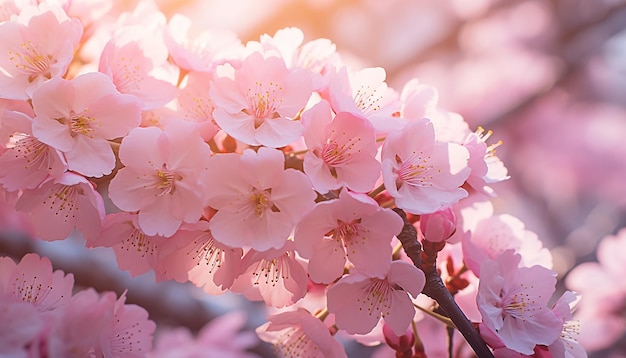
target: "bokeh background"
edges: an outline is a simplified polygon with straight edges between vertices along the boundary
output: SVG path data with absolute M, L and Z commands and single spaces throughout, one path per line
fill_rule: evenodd
M 397 90 L 413 76 L 439 90 L 440 106 L 463 115 L 473 128 L 480 126 L 493 131 L 492 141 L 503 140 L 496 152 L 508 167 L 511 180 L 493 185 L 499 195 L 495 200 L 497 212 L 515 215 L 524 221 L 528 229 L 536 232 L 554 255 L 555 269 L 562 279 L 578 263 L 595 260 L 595 249 L 600 239 L 626 225 L 626 2 L 615 0 L 304 0 L 157 0 L 158 5 L 169 16 L 178 12 L 192 18 L 194 23 L 235 31 L 244 42 L 289 26 L 302 28 L 306 41 L 322 37 L 333 40 L 345 61 L 361 68 L 379 66 L 386 69 L 388 83 Z M 104 290 L 122 291 L 129 286 L 128 301 L 145 306 L 160 324 L 183 325 L 195 331 L 215 316 L 244 304 L 237 296 L 208 297 L 192 287 L 168 283 L 155 284 L 152 277 L 131 278 L 117 271 L 108 251 L 82 249 L 72 241 L 50 244 L 5 240 L 0 245 L 0 254 L 19 256 L 26 251 L 38 251 L 51 257 L 56 267 L 75 273 L 77 282 Z M 250 328 L 264 320 L 265 314 L 259 307 L 249 304 Z M 626 343 L 623 339 L 613 347 L 591 355 L 598 357 L 626 351 Z M 135 1 L 121 1 L 120 8 L 126 8 Z M 366 351 L 354 350 L 352 356 L 365 356 Z M 260 346 L 257 352 L 269 355 L 267 347 Z

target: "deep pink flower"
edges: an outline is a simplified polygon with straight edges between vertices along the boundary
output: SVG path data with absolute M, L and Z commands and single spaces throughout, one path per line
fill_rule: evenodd
M 290 305 L 303 298 L 306 293 L 308 281 L 305 269 L 296 258 L 294 250 L 296 245 L 291 241 L 286 241 L 283 247 L 278 249 L 271 249 L 261 252 L 252 249 L 248 251 L 241 261 L 239 275 L 231 288 L 232 291 L 241 293 L 251 300 L 264 300 L 267 305 L 278 308 Z
M 50 177 L 41 186 L 35 189 L 24 191 L 16 204 L 16 209 L 22 211 L 30 213 L 34 229 L 37 236 L 47 241 L 62 240 L 68 237 L 75 227 L 86 236 L 94 236 L 99 232 L 105 215 L 105 210 L 102 197 L 95 189 L 92 183 L 80 175 L 70 172 L 66 172 L 57 179 Z
M 267 323 L 261 326 L 256 329 L 257 333 L 262 340 L 273 344 L 279 353 L 284 357 L 338 358 L 348 358 L 342 345 L 332 337 L 327 326 L 319 319 L 313 316 L 306 310 L 299 307 L 296 311 L 280 313 L 275 315 L 269 315 Z
M 40 312 L 45 312 L 60 309 L 69 303 L 72 296 L 72 291 L 74 283 L 74 279 L 72 274 L 65 275 L 65 273 L 59 270 L 53 272 L 53 268 L 49 259 L 45 257 L 40 257 L 36 254 L 31 253 L 24 256 L 18 264 L 8 257 L 0 257 L 0 291 L 0 296 L 4 295 L 11 301 L 28 303 L 32 305 Z
M 297 225 L 294 237 L 298 253 L 303 257 L 309 259 L 308 271 L 312 281 L 320 283 L 331 283 L 343 274 L 347 258 L 354 264 L 358 271 L 369 276 L 382 278 L 387 274 L 391 260 L 391 241 L 394 235 L 399 234 L 402 228 L 402 221 L 399 216 L 389 209 L 383 209 L 372 199 L 364 194 L 354 194 L 345 189 L 340 194 L 339 199 L 318 203 Z
M 361 192 L 366 192 L 372 189 L 380 175 L 380 164 L 375 157 L 377 153 L 374 129 L 367 120 L 347 112 L 338 113 L 333 119 L 328 102 L 322 101 L 302 114 L 302 123 L 304 127 L 304 137 L 308 151 L 304 157 L 304 171 L 308 176 L 318 192 L 323 193 L 345 186 L 354 191 Z
M 48 79 L 60 77 L 64 75 L 72 59 L 75 47 L 82 36 L 83 29 L 79 19 L 70 19 L 60 7 L 43 2 L 39 7 L 29 6 L 22 8 L 18 16 L 8 21 L 0 23 L 0 54 L 0 98 L 19 99 L 29 99 L 37 88 Z
M 210 96 L 216 108 L 213 114 L 214 119 L 223 130 L 233 137 L 249 145 L 262 145 L 272 147 L 282 147 L 298 139 L 302 133 L 302 123 L 292 120 L 305 106 L 312 92 L 310 75 L 302 70 L 288 70 L 283 60 L 273 56 L 264 57 L 261 53 L 254 52 L 243 61 L 240 68 L 235 69 L 229 63 L 218 67 L 210 89 Z
M 206 201 L 205 196 L 206 188 L 203 181 L 206 169 L 206 164 L 210 156 L 210 149 L 194 131 L 193 127 L 178 122 L 170 125 L 163 130 L 155 127 L 137 128 L 132 131 L 122 140 L 119 156 L 125 167 L 119 170 L 109 185 L 109 196 L 115 205 L 126 212 L 139 211 L 139 225 L 144 233 L 151 236 L 160 235 L 168 237 L 174 234 L 183 222 L 190 223 L 198 221 Z
M 482 263 L 480 274 L 481 279 L 478 288 L 477 303 L 483 319 L 481 325 L 485 325 L 496 334 L 506 347 L 520 353 L 531 355 L 536 345 L 551 345 L 559 336 L 563 326 L 563 321 L 549 308 L 547 304 L 555 289 L 556 280 L 554 272 L 542 266 L 524 267 L 518 268 L 521 256 L 511 250 L 506 250 L 495 260 L 488 260 Z
M 451 237 L 456 232 L 456 216 L 452 208 L 447 207 L 433 213 L 420 215 L 419 223 L 420 229 L 426 240 L 433 242 L 439 242 L 444 241 Z
M 293 169 L 284 169 L 284 154 L 278 150 L 262 147 L 256 152 L 250 149 L 245 150 L 242 155 L 234 154 L 219 154 L 212 157 L 208 165 L 207 186 L 211 189 L 208 195 L 208 205 L 219 211 L 210 219 L 210 228 L 216 240 L 230 247 L 250 247 L 258 251 L 282 247 L 294 227 L 303 215 L 313 207 L 316 196 L 307 177 L 302 173 Z
M 385 187 L 390 195 L 394 197 L 397 206 L 413 214 L 425 214 L 435 212 L 444 206 L 452 204 L 467 196 L 467 192 L 461 187 L 471 171 L 467 165 L 469 155 L 466 149 L 457 144 L 436 142 L 432 124 L 428 119 L 408 121 L 403 129 L 388 134 L 382 149 L 382 170 Z
M 89 177 L 98 177 L 109 174 L 115 166 L 115 156 L 107 140 L 115 139 L 126 135 L 132 129 L 141 124 L 140 108 L 134 97 L 118 93 L 109 79 L 103 74 L 94 72 L 82 75 L 70 81 L 59 78 L 52 79 L 39 87 L 33 95 L 33 105 L 36 116 L 33 121 L 32 133 L 38 140 L 59 150 L 65 154 L 69 169 Z
M 358 273 L 352 273 L 344 277 L 330 287 L 327 292 L 328 311 L 335 314 L 337 327 L 353 334 L 364 334 L 369 332 L 374 328 L 381 318 L 391 327 L 396 335 L 403 335 L 415 315 L 415 309 L 409 295 L 416 297 L 424 287 L 425 281 L 424 273 L 411 264 L 403 261 L 392 261 L 389 270 L 384 278 L 371 277 Z

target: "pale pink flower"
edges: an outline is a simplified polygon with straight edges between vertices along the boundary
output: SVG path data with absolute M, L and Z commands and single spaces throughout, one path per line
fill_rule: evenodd
M 113 307 L 113 313 L 109 329 L 104 331 L 101 336 L 102 348 L 102 354 L 106 357 L 135 358 L 143 358 L 152 348 L 152 344 L 153 334 L 156 328 L 156 324 L 148 318 L 148 312 L 143 308 L 137 305 L 131 304 L 125 304 L 126 298 L 124 292 L 115 303 Z
M 39 7 L 31 6 L 25 6 L 17 17 L 0 24 L 0 54 L 0 98 L 19 99 L 29 99 L 37 88 L 47 80 L 64 75 L 73 57 L 73 52 L 81 37 L 83 30 L 79 20 L 69 18 L 65 12 L 60 7 L 43 3 Z
M 140 109 L 134 97 L 118 93 L 108 77 L 99 73 L 88 73 L 75 78 L 70 81 L 59 78 L 52 79 L 39 87 L 33 95 L 33 105 L 36 116 L 33 121 L 32 133 L 38 140 L 59 150 L 65 154 L 69 169 L 90 177 L 98 177 L 109 174 L 115 166 L 115 156 L 108 141 L 125 135 L 140 124 Z
M 467 165 L 469 155 L 466 149 L 457 144 L 436 142 L 432 124 L 428 119 L 408 121 L 402 130 L 392 132 L 387 137 L 382 149 L 382 170 L 385 187 L 391 196 L 395 198 L 395 202 L 398 207 L 414 214 L 425 214 L 434 212 L 445 206 L 453 204 L 467 196 L 467 192 L 461 188 L 471 171 Z
M 314 90 L 319 91 L 325 90 L 329 81 L 329 75 L 331 67 L 340 64 L 339 56 L 336 51 L 336 47 L 329 39 L 317 39 L 303 44 L 304 38 L 303 32 L 297 28 L 292 27 L 280 29 L 272 36 L 265 34 L 260 36 L 260 42 L 248 42 L 246 46 L 248 50 L 252 49 L 260 51 L 267 54 L 274 52 L 285 61 L 286 66 L 290 69 L 303 69 L 308 71 L 311 77 Z
M 57 319 L 53 321 L 46 342 L 46 353 L 51 357 L 60 357 L 75 358 L 88 357 L 92 354 L 102 351 L 101 344 L 101 333 L 111 325 L 113 317 L 113 308 L 116 298 L 114 292 L 108 292 L 100 296 L 92 287 L 75 294 Z
M 44 323 L 41 316 L 35 307 L 29 303 L 25 302 L 15 302 L 12 297 L 7 296 L 0 292 L 0 323 L 0 357 L 27 357 L 27 347 L 36 342 L 38 336 L 44 327 Z
M 335 314 L 337 327 L 353 334 L 365 334 L 372 330 L 382 317 L 386 323 L 391 327 L 396 335 L 403 335 L 415 315 L 415 309 L 409 295 L 416 297 L 424 287 L 425 281 L 425 276 L 423 272 L 407 262 L 401 261 L 392 261 L 389 270 L 384 278 L 371 277 L 358 273 L 352 273 L 344 277 L 330 287 L 327 292 L 328 311 Z
M 549 350 L 554 357 L 579 358 L 586 358 L 587 354 L 578 341 L 580 333 L 580 322 L 573 319 L 573 312 L 580 300 L 580 296 L 574 292 L 570 291 L 565 291 L 554 304 L 552 308 L 553 312 L 563 321 L 563 327 L 560 336 L 554 343 L 549 346 Z
M 488 260 L 482 263 L 480 273 L 481 278 L 478 289 L 477 303 L 483 319 L 481 326 L 485 325 L 496 334 L 506 347 L 517 352 L 528 355 L 532 354 L 536 345 L 550 345 L 558 338 L 563 327 L 563 321 L 546 305 L 554 292 L 556 281 L 556 273 L 544 267 L 537 265 L 530 267 L 518 267 L 522 257 L 511 250 L 506 250 L 495 260 Z
M 165 42 L 174 63 L 185 70 L 209 73 L 213 71 L 216 66 L 224 63 L 226 60 L 239 58 L 244 48 L 240 40 L 235 33 L 227 30 L 213 29 L 203 29 L 198 32 L 192 32 L 192 20 L 184 15 L 179 14 L 175 14 L 170 18 L 165 35 Z
M 283 247 L 278 249 L 271 249 L 261 252 L 252 249 L 245 254 L 240 264 L 240 274 L 231 287 L 232 291 L 241 293 L 251 300 L 264 300 L 267 305 L 278 308 L 290 305 L 303 298 L 306 293 L 308 280 L 305 269 L 297 259 L 294 250 L 296 245 L 291 241 L 286 241 Z
M 598 350 L 609 347 L 621 338 L 626 330 L 626 320 L 623 314 L 623 309 L 626 305 L 626 283 L 623 278 L 626 266 L 623 254 L 626 250 L 626 229 L 621 229 L 614 235 L 608 235 L 600 241 L 596 254 L 599 262 L 585 262 L 575 267 L 568 275 L 566 281 L 567 287 L 580 293 L 582 297 L 574 318 L 580 321 L 580 330 L 579 342 L 587 350 Z
M 437 113 L 437 105 L 439 97 L 437 91 L 434 87 L 426 85 L 420 83 L 418 79 L 414 78 L 405 83 L 401 92 L 400 98 L 402 102 L 401 114 L 403 119 L 404 118 L 408 120 L 426 118 L 430 118 Z
M 465 235 L 462 240 L 463 245 L 464 261 L 469 269 L 479 276 L 481 264 L 488 259 L 495 259 L 505 251 L 511 249 L 521 255 L 521 266 L 530 267 L 534 265 L 540 265 L 548 268 L 552 268 L 552 256 L 549 250 L 545 248 L 535 233 L 525 229 L 524 224 L 519 219 L 508 214 L 502 214 L 483 219 L 478 222 L 476 226 L 469 235 Z
M 245 150 L 242 155 L 234 154 L 217 154 L 209 160 L 206 184 L 212 189 L 208 194 L 208 205 L 219 211 L 210 219 L 210 228 L 216 240 L 230 247 L 250 247 L 258 251 L 282 247 L 294 227 L 303 215 L 313 207 L 316 195 L 307 176 L 294 169 L 284 169 L 284 154 L 280 151 L 262 146 L 257 153 L 250 149 Z
M 302 133 L 302 123 L 293 119 L 305 106 L 312 92 L 310 75 L 304 70 L 289 70 L 282 59 L 272 56 L 264 57 L 261 53 L 255 52 L 246 57 L 237 70 L 229 64 L 218 66 L 209 94 L 216 108 L 213 114 L 214 119 L 223 130 L 233 137 L 249 145 L 262 145 L 272 147 L 282 147 L 298 139 Z
M 206 203 L 205 196 L 206 188 L 203 182 L 207 162 L 210 156 L 210 149 L 194 131 L 194 128 L 183 123 L 174 123 L 163 130 L 155 127 L 137 128 L 130 132 L 121 142 L 119 157 L 125 167 L 119 170 L 109 185 L 109 196 L 115 205 L 126 212 L 139 211 L 138 223 L 142 231 L 149 236 L 160 235 L 168 237 L 173 235 L 183 222 L 191 223 L 197 222 Z
M 12 123 L 11 140 L 6 151 L 0 154 L 0 184 L 10 191 L 29 189 L 33 189 L 40 185 L 48 176 L 58 177 L 67 170 L 67 165 L 62 153 L 56 149 L 41 142 L 31 135 L 32 119 L 26 115 L 18 112 L 11 112 L 7 111 L 3 117 L 4 123 Z
M 308 151 L 304 157 L 304 171 L 311 180 L 314 187 L 318 192 L 323 193 L 345 186 L 354 191 L 361 192 L 366 192 L 372 189 L 380 175 L 380 164 L 375 157 L 377 152 L 374 129 L 369 122 L 348 112 L 338 113 L 333 119 L 328 102 L 322 101 L 302 114 L 302 123 L 304 127 L 304 138 Z
M 159 262 L 159 256 L 162 246 L 166 243 L 165 237 L 154 235 L 147 235 L 141 229 L 138 222 L 138 215 L 134 213 L 120 212 L 118 213 L 108 214 L 104 219 L 101 231 L 94 237 L 86 236 L 87 243 L 86 247 L 96 247 L 101 246 L 113 248 L 118 266 L 122 270 L 126 270 L 133 276 L 137 276 L 147 272 L 156 268 Z
M 240 248 L 230 248 L 214 239 L 208 227 L 208 222 L 202 220 L 196 224 L 187 225 L 169 238 L 163 246 L 156 271 L 166 279 L 172 279 L 183 283 L 189 281 L 198 287 L 202 288 L 206 293 L 216 295 L 224 292 L 231 287 L 234 280 L 239 273 L 239 265 L 244 251 Z
M 142 104 L 144 110 L 150 110 L 161 106 L 174 99 L 177 93 L 177 87 L 171 83 L 176 78 L 166 63 L 168 52 L 162 37 L 162 26 L 157 25 L 151 26 L 138 24 L 121 27 L 117 30 L 112 38 L 106 45 L 101 55 L 98 70 L 109 77 L 119 92 L 132 95 L 139 99 Z
M 66 172 L 58 178 L 49 178 L 38 188 L 24 191 L 16 204 L 16 209 L 22 211 L 30 213 L 34 229 L 37 236 L 47 241 L 62 240 L 68 237 L 75 227 L 86 236 L 94 236 L 99 232 L 105 215 L 105 210 L 102 197 L 95 189 L 92 183 L 80 175 L 70 172 Z
M 195 125 L 200 136 L 206 141 L 211 140 L 219 130 L 218 125 L 214 122 L 212 113 L 215 108 L 208 94 L 208 90 L 212 76 L 209 74 L 198 72 L 190 72 L 186 77 L 186 81 L 183 88 L 179 91 L 177 99 L 177 110 L 175 114 L 175 118 L 181 118 Z
M 344 348 L 338 341 L 333 338 L 324 322 L 317 318 L 312 316 L 310 312 L 302 308 L 298 308 L 296 311 L 286 312 L 268 316 L 268 322 L 255 330 L 262 340 L 273 344 L 280 356 L 285 358 L 300 357 L 323 358 L 347 358 Z
M 391 260 L 391 241 L 394 235 L 399 234 L 402 228 L 402 221 L 399 216 L 389 209 L 383 209 L 372 199 L 364 194 L 356 194 L 344 189 L 336 200 L 324 201 L 316 204 L 315 208 L 303 217 L 296 227 L 294 238 L 298 253 L 303 257 L 309 259 L 308 273 L 314 282 L 329 284 L 343 274 L 347 258 L 354 264 L 358 271 L 369 276 L 382 278 L 387 274 Z
M 32 305 L 40 312 L 46 312 L 60 309 L 69 303 L 72 296 L 72 291 L 74 283 L 74 279 L 72 274 L 65 275 L 65 273 L 59 270 L 53 272 L 53 268 L 49 259 L 45 257 L 40 257 L 36 254 L 25 254 L 17 265 L 11 258 L 5 257 L 0 257 L 0 291 L 0 296 L 6 296 L 9 301 L 16 302 L 24 302 Z
M 259 356 L 246 350 L 254 347 L 258 340 L 257 336 L 251 331 L 240 331 L 244 328 L 246 317 L 242 311 L 233 311 L 220 316 L 210 321 L 200 330 L 195 338 L 189 330 L 183 327 L 162 331 L 157 335 L 154 350 L 146 357 L 153 358 L 198 358 L 208 356 L 226 358 L 258 358 Z
M 489 184 L 509 179 L 508 171 L 501 160 L 496 155 L 496 149 L 502 142 L 487 146 L 486 142 L 493 132 L 490 131 L 486 132 L 481 128 L 473 132 L 469 133 L 462 144 L 470 152 L 470 158 L 468 164 L 472 171 L 466 182 L 473 188 L 484 193 L 493 195 L 493 189 L 488 186 Z
M 349 73 L 347 67 L 343 67 L 331 73 L 327 97 L 334 112 L 349 112 L 368 119 L 378 133 L 387 133 L 393 130 L 401 129 L 405 121 L 393 115 L 399 111 L 401 103 L 396 92 L 385 84 L 386 73 L 384 69 L 379 67 L 373 68 L 366 68 L 355 73 Z

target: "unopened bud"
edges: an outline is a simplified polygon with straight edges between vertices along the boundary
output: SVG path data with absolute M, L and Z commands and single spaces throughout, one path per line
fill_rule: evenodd
M 415 343 L 415 337 L 410 326 L 409 326 L 404 334 L 400 336 L 396 335 L 392 328 L 385 323 L 384 322 L 382 331 L 386 342 L 391 348 L 398 352 L 404 353 L 407 352 L 412 352 L 413 346 Z
M 440 242 L 446 240 L 452 236 L 456 230 L 456 216 L 452 208 L 447 207 L 431 214 L 425 214 L 420 216 L 420 228 L 426 240 L 433 242 Z

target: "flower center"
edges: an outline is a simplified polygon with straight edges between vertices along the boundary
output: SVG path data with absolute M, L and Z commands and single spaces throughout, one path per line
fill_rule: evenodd
M 176 181 L 183 180 L 182 176 L 173 171 L 169 169 L 163 164 L 162 169 L 157 169 L 154 175 L 154 180 L 153 187 L 160 190 L 160 191 L 157 195 L 158 197 L 174 193 L 176 188 Z
M 271 82 L 267 85 L 257 81 L 255 84 L 255 88 L 248 88 L 246 96 L 248 104 L 248 109 L 243 111 L 248 114 L 255 116 L 255 128 L 258 128 L 262 124 L 265 119 L 273 119 L 281 117 L 277 111 L 283 101 L 281 94 L 283 87 L 277 83 Z
M 433 176 L 429 174 L 434 168 L 433 166 L 428 164 L 431 156 L 423 157 L 423 152 L 418 153 L 414 152 L 404 161 L 399 155 L 395 155 L 396 164 L 394 171 L 397 176 L 396 185 L 398 190 L 405 183 L 412 186 L 432 186 L 432 182 Z
M 391 312 L 392 302 L 390 302 L 392 297 L 391 293 L 393 289 L 389 282 L 383 279 L 371 278 L 370 283 L 363 291 L 363 295 L 357 299 L 357 304 L 361 305 L 361 309 L 367 310 L 369 315 L 382 315 L 384 317 L 388 316 Z
M 290 328 L 278 338 L 277 342 L 274 346 L 279 356 L 286 358 L 307 357 L 318 357 L 317 353 L 319 349 L 305 333 L 300 326 L 296 328 Z
M 264 190 L 256 190 L 249 196 L 249 200 L 253 208 L 254 213 L 258 218 L 262 217 L 268 208 L 273 212 L 280 212 L 280 210 L 272 203 L 270 198 L 271 194 L 271 188 Z
M 286 253 L 279 257 L 271 259 L 263 259 L 257 263 L 256 267 L 252 274 L 253 278 L 253 284 L 257 285 L 261 284 L 275 286 L 282 281 L 288 280 L 290 276 L 290 271 L 288 263 L 286 261 L 288 254 Z
M 16 69 L 20 70 L 24 73 L 29 75 L 28 79 L 29 83 L 34 82 L 37 77 L 42 76 L 47 79 L 51 79 L 50 64 L 56 62 L 51 55 L 42 55 L 33 45 L 31 41 L 28 41 L 21 44 L 21 51 L 15 52 L 10 50 L 8 51 L 9 59 L 14 65 Z

